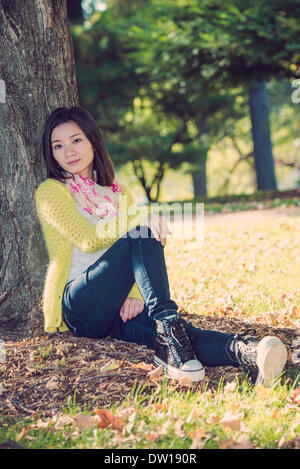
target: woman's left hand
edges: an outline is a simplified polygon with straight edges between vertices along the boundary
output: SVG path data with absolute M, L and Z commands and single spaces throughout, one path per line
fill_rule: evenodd
M 140 299 L 131 297 L 128 297 L 123 304 L 120 311 L 120 315 L 124 323 L 129 320 L 135 317 L 143 311 L 144 307 L 144 301 Z

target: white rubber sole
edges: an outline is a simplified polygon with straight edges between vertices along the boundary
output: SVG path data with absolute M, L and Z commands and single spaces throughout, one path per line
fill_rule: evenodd
M 266 336 L 259 342 L 257 352 L 257 359 L 256 359 L 259 371 L 259 372 L 255 385 L 260 383 L 267 387 L 272 386 L 283 370 L 287 360 L 287 349 L 279 338 L 272 336 Z
M 197 382 L 203 380 L 205 377 L 205 370 L 202 364 L 197 360 L 191 360 L 184 364 L 182 368 L 179 369 L 175 367 L 169 365 L 164 362 L 156 356 L 154 356 L 154 364 L 157 366 L 162 366 L 164 371 L 170 379 L 174 379 L 181 380 L 186 378 L 193 382 Z

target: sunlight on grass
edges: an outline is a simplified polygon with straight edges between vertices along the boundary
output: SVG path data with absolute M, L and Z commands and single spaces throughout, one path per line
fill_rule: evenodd
M 159 383 L 150 395 L 144 393 L 143 385 L 137 384 L 122 404 L 113 406 L 108 410 L 89 410 L 81 411 L 75 407 L 49 417 L 37 415 L 11 424 L 7 421 L 1 426 L 0 437 L 6 432 L 6 436 L 28 448 L 75 448 L 146 449 L 165 448 L 186 449 L 217 448 L 223 449 L 234 448 L 248 449 L 257 448 L 274 448 L 283 446 L 299 434 L 300 426 L 300 416 L 295 398 L 295 390 L 298 380 L 287 381 L 280 383 L 274 388 L 267 389 L 260 385 L 253 388 L 248 382 L 236 380 L 225 385 L 221 382 L 216 391 L 207 390 L 204 383 L 202 389 L 181 391 L 176 384 L 169 383 L 167 378 Z M 105 415 L 104 421 L 97 415 Z
M 284 326 L 299 326 L 300 296 L 299 286 L 300 270 L 300 255 L 299 242 L 300 222 L 296 217 L 292 217 L 287 221 L 274 220 L 243 228 L 238 225 L 227 226 L 205 227 L 203 247 L 192 233 L 183 240 L 179 240 L 171 235 L 165 248 L 166 260 L 169 274 L 172 296 L 181 308 L 192 314 L 245 317 L 251 319 Z

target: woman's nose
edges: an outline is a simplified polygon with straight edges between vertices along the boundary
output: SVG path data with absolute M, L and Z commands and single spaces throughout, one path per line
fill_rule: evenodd
M 74 151 L 74 150 L 72 146 L 73 145 L 67 145 L 65 148 L 66 157 L 67 156 L 72 155 Z

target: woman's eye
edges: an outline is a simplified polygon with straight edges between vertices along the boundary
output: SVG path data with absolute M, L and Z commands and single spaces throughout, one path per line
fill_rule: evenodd
M 81 140 L 82 139 L 78 138 L 73 141 L 76 143 L 77 143 L 81 141 Z
M 56 150 L 60 148 L 61 146 L 62 145 L 58 144 L 54 146 L 55 151 Z

